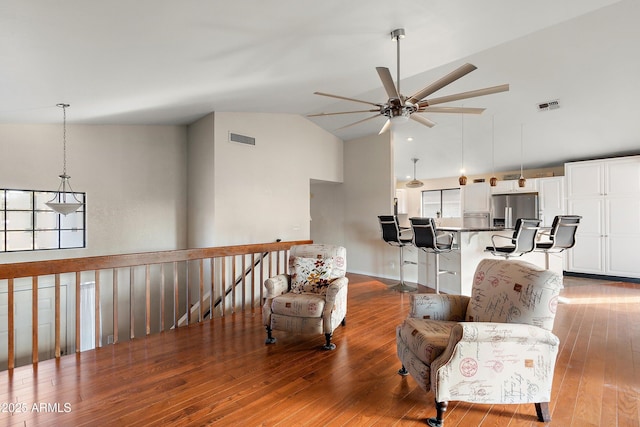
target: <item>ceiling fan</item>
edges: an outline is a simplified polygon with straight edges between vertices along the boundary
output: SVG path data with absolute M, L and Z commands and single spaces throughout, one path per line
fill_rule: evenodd
M 443 107 L 434 107 L 434 105 L 502 92 L 509 90 L 509 85 L 505 84 L 436 98 L 425 99 L 425 98 L 478 68 L 468 62 L 445 76 L 427 86 L 409 97 L 402 95 L 400 91 L 400 39 L 404 38 L 405 33 L 404 29 L 396 29 L 391 32 L 392 39 L 397 42 L 397 79 L 395 85 L 388 67 L 375 67 L 389 98 L 385 103 L 377 103 L 321 92 L 314 92 L 314 94 L 350 101 L 367 104 L 376 107 L 375 109 L 339 112 L 311 114 L 307 117 L 325 116 L 369 112 L 376 112 L 376 115 L 354 122 L 338 129 L 343 129 L 382 116 L 386 117 L 387 121 L 381 129 L 379 134 L 386 132 L 393 123 L 405 122 L 411 119 L 428 127 L 433 127 L 436 123 L 418 113 L 454 113 L 481 114 L 485 108 Z

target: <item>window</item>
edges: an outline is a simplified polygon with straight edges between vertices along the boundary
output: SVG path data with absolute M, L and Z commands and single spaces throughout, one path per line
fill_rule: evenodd
M 422 191 L 422 217 L 443 218 L 461 218 L 461 192 L 459 188 L 455 188 L 453 189 L 447 189 Z
M 58 214 L 47 207 L 45 203 L 52 199 L 57 194 L 53 192 L 23 190 L 0 189 L 0 252 L 7 252 L 58 249 L 79 248 L 86 247 L 85 211 L 84 206 L 77 211 L 66 216 Z M 86 194 L 74 192 L 75 197 L 81 202 L 85 202 Z

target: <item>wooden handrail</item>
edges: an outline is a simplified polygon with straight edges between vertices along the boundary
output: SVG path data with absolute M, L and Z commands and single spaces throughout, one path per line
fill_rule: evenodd
M 185 261 L 232 256 L 263 252 L 270 252 L 290 249 L 291 246 L 312 243 L 311 239 L 295 241 L 204 248 L 125 254 L 99 256 L 52 260 L 25 262 L 6 264 L 0 264 L 0 280 L 4 279 L 17 278 L 84 271 L 99 270 Z
M 152 289 L 160 301 L 160 331 L 165 331 L 165 264 L 172 264 L 174 327 L 178 327 L 178 317 L 186 311 L 187 323 L 204 321 L 206 315 L 204 306 L 206 289 L 209 293 L 209 318 L 213 318 L 214 307 L 218 316 L 223 316 L 227 310 L 231 312 L 255 308 L 255 297 L 262 299 L 265 268 L 269 276 L 273 276 L 272 253 L 276 252 L 276 275 L 281 272 L 281 254 L 286 264 L 286 254 L 292 246 L 314 243 L 310 240 L 293 241 L 190 249 L 87 257 L 4 264 L 0 264 L 0 280 L 6 281 L 8 296 L 8 345 L 7 368 L 15 368 L 16 356 L 14 329 L 16 325 L 15 306 L 16 279 L 31 279 L 32 357 L 32 363 L 37 364 L 39 360 L 38 351 L 38 292 L 40 277 L 54 275 L 55 344 L 54 353 L 56 358 L 61 357 L 61 274 L 75 273 L 75 282 L 72 288 L 75 295 L 75 351 L 80 353 L 80 312 L 81 272 L 93 272 L 96 299 L 93 314 L 95 318 L 95 342 L 98 347 L 103 339 L 102 330 L 101 285 L 101 272 L 112 273 L 112 282 L 111 303 L 113 314 L 113 344 L 119 342 L 118 307 L 119 293 L 118 270 L 129 268 L 129 339 L 135 339 L 135 307 L 142 308 L 145 317 L 139 317 L 145 324 L 145 335 L 151 335 Z M 144 267 L 144 301 L 137 307 L 134 297 L 135 276 L 134 271 L 136 267 Z M 178 271 L 180 263 L 186 263 L 187 280 L 180 286 Z M 197 261 L 197 274 L 190 279 L 188 273 L 190 261 Z M 159 266 L 160 279 L 158 283 L 153 282 L 151 269 L 154 265 Z M 211 260 L 207 265 L 212 283 L 205 285 L 205 259 Z M 236 279 L 236 261 L 242 270 L 241 279 Z M 234 274 L 230 281 L 231 289 L 227 289 L 227 273 Z M 267 263 L 260 266 L 259 277 L 256 277 L 256 266 L 262 261 Z M 251 301 L 247 301 L 246 285 L 250 286 Z M 199 295 L 189 295 L 190 286 L 197 283 L 193 293 Z M 217 288 L 221 289 L 219 299 L 214 306 Z M 247 269 L 246 256 L 250 256 L 251 267 Z M 191 319 L 191 305 L 198 308 Z M 231 294 L 231 300 L 225 302 L 228 290 Z M 238 285 L 242 286 L 237 296 L 235 291 Z M 251 271 L 251 281 L 245 278 Z M 171 276 L 166 273 L 166 278 L 171 281 Z M 220 269 L 213 267 L 218 262 Z M 187 293 L 181 295 L 180 288 Z

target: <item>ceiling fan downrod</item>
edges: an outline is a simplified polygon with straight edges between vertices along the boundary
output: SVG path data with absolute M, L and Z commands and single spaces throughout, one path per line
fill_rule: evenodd
M 405 38 L 405 30 L 402 28 L 396 29 L 391 32 L 391 38 L 396 41 L 397 45 L 397 67 L 396 86 L 397 92 L 400 97 L 403 97 L 400 94 L 400 39 Z M 405 103 L 404 102 L 401 98 L 401 102 Z

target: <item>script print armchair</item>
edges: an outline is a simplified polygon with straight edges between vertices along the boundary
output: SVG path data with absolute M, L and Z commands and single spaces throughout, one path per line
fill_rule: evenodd
M 266 296 L 262 312 L 264 325 L 267 332 L 266 344 L 276 343 L 271 331 L 277 330 L 298 334 L 325 334 L 325 345 L 321 348 L 331 351 L 337 347 L 331 340 L 335 329 L 340 325 L 346 325 L 348 279 L 345 275 L 346 271 L 346 248 L 339 246 L 311 244 L 294 246 L 290 249 L 289 274 L 281 274 L 265 280 Z
M 412 294 L 410 298 L 410 311 L 408 317 L 396 330 L 397 354 L 403 365 L 398 374 L 411 376 L 424 391 L 434 393 L 436 404 L 436 417 L 427 419 L 429 426 L 442 426 L 448 401 L 460 401 L 489 404 L 522 403 L 534 403 L 538 419 L 545 422 L 550 421 L 549 402 L 559 339 L 551 332 L 563 279 L 558 274 L 523 261 L 484 259 L 476 268 L 471 297 L 458 295 Z

